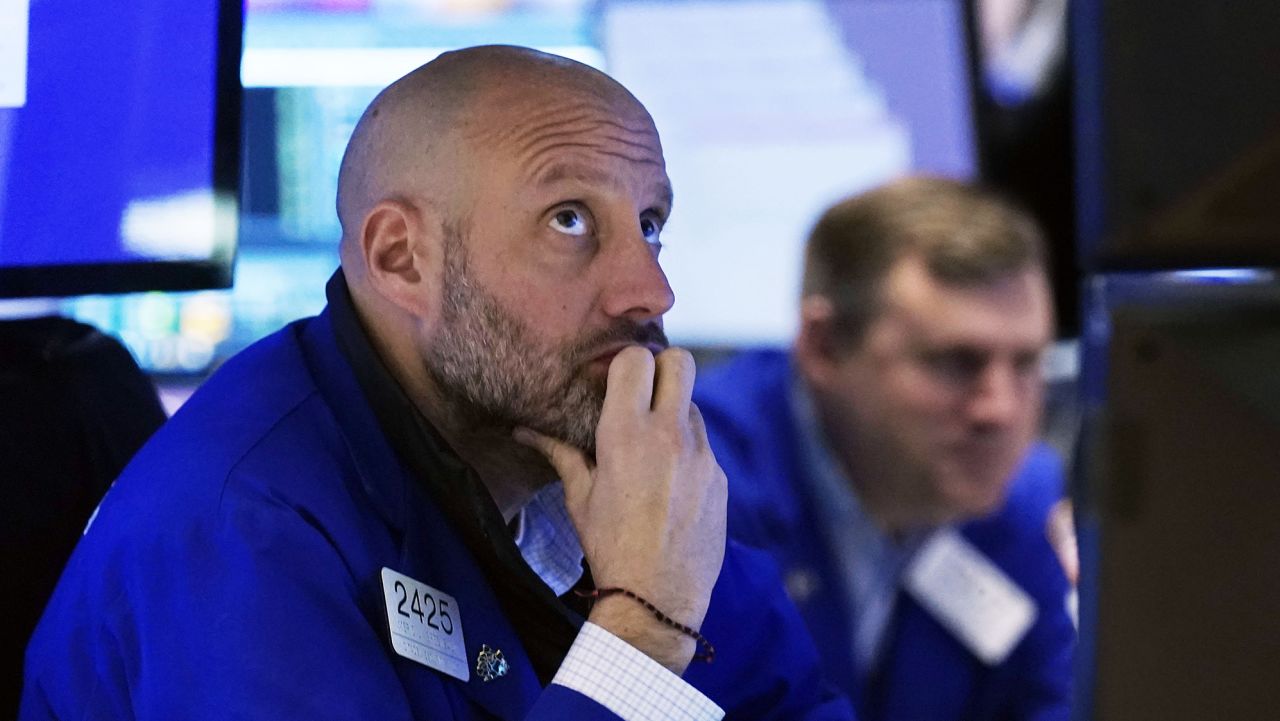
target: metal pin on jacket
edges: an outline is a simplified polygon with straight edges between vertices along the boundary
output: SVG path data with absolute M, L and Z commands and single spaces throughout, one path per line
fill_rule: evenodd
M 483 681 L 488 682 L 503 676 L 508 672 L 509 666 L 500 649 L 492 649 L 483 643 L 478 653 L 475 670 L 477 674 Z

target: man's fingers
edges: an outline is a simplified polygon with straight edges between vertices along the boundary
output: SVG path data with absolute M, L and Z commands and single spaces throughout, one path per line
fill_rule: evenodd
M 606 392 L 601 417 L 606 417 L 619 413 L 634 415 L 649 412 L 652 403 L 655 362 L 651 353 L 645 348 L 638 346 L 630 346 L 621 350 L 613 359 L 609 368 Z
M 698 448 L 710 447 L 710 443 L 704 419 L 699 409 L 696 404 L 690 402 L 688 414 L 690 427 L 693 437 Z
M 590 465 L 585 455 L 580 449 L 558 440 L 524 427 L 517 427 L 512 434 L 515 440 L 540 452 L 554 468 L 563 482 L 570 485 L 586 481 L 590 476 Z
M 691 354 L 682 348 L 668 348 L 660 353 L 655 359 L 655 385 L 652 404 L 652 409 L 658 413 L 669 413 L 679 418 L 687 414 L 691 399 L 696 371 L 695 363 Z

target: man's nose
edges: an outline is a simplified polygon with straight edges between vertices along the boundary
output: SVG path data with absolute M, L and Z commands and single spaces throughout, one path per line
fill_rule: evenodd
M 658 261 L 657 248 L 645 240 L 637 227 L 634 233 L 611 244 L 604 270 L 604 287 L 602 293 L 603 310 L 611 317 L 628 317 L 639 321 L 650 320 L 665 314 L 673 306 L 675 297 L 665 274 Z
M 971 423 L 986 427 L 1004 427 L 1015 423 L 1020 417 L 1028 400 L 1029 389 L 1025 388 L 1027 381 L 1017 371 L 1008 364 L 993 362 L 988 364 L 977 380 L 967 404 L 967 412 Z

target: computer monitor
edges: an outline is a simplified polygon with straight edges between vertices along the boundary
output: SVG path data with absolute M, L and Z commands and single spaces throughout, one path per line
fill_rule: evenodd
M 485 42 L 527 43 L 598 66 L 632 91 L 650 109 L 661 135 L 676 197 L 674 215 L 664 232 L 662 261 L 678 300 L 667 318 L 668 336 L 681 345 L 713 349 L 788 343 L 796 327 L 802 245 L 819 212 L 838 199 L 908 173 L 925 172 L 968 179 L 978 176 L 978 145 L 974 114 L 973 59 L 969 50 L 966 3 L 961 0 L 604 0 L 595 4 L 556 0 L 524 3 L 502 12 L 474 9 L 449 18 L 425 14 L 409 21 L 391 11 L 396 2 L 373 2 L 365 12 L 315 2 L 289 12 L 250 9 L 243 77 L 250 94 L 246 143 L 256 147 L 248 161 L 246 247 L 271 234 L 294 248 L 316 241 L 331 247 L 338 234 L 332 207 L 338 165 L 346 135 L 377 88 L 443 50 Z M 338 22 L 349 28 L 357 43 L 324 48 Z
M 1272 0 L 1244 0 L 1226 3 L 1169 3 L 1158 0 L 1077 0 L 1072 3 L 1076 174 L 1080 261 L 1089 272 L 1280 266 L 1280 206 L 1275 201 L 1280 175 L 1280 83 L 1272 82 L 1280 33 L 1280 6 Z
M 1273 271 L 1217 269 L 1185 273 L 1117 274 L 1092 280 L 1083 372 L 1086 412 L 1076 494 L 1081 548 L 1080 629 L 1074 718 L 1083 721 L 1187 721 L 1214 718 L 1238 720 L 1274 718 L 1279 698 L 1275 681 L 1280 658 L 1280 579 L 1274 560 L 1280 552 L 1280 530 L 1275 513 L 1280 497 L 1275 471 L 1280 467 L 1280 299 L 1280 283 Z
M 659 128 L 676 197 L 675 212 L 663 235 L 663 262 L 678 300 L 666 320 L 672 341 L 705 348 L 785 344 L 793 337 L 797 322 L 803 244 L 818 215 L 837 200 L 911 172 L 925 172 L 970 180 L 978 174 L 972 61 L 968 46 L 965 3 L 953 0 L 616 0 L 602 4 L 601 42 L 607 70 L 646 104 Z
M 238 77 L 243 9 L 240 0 L 132 0 L 126 3 L 81 3 L 11 0 L 0 3 L 0 297 L 58 296 L 150 290 L 178 290 L 229 286 L 236 242 L 240 91 Z
M 324 307 L 323 285 L 337 263 L 338 227 L 334 204 L 340 157 L 357 118 L 381 87 L 443 51 L 476 44 L 505 43 L 537 47 L 599 67 L 633 90 L 655 114 L 676 192 L 675 214 L 664 235 L 663 263 L 678 298 L 667 326 L 671 341 L 701 349 L 785 343 L 793 330 L 801 245 L 819 210 L 838 197 L 914 170 L 972 178 L 978 171 L 965 0 L 676 0 L 661 3 L 624 0 L 524 0 L 506 5 L 476 0 L 427 3 L 405 0 L 250 0 L 247 5 L 241 78 L 245 87 L 240 227 L 235 291 L 77 299 L 70 314 L 119 334 L 148 371 L 196 376 L 291 319 L 315 313 Z

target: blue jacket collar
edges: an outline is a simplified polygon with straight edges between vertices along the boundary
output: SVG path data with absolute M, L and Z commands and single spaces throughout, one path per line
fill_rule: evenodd
M 407 526 L 414 515 L 409 510 L 424 497 L 440 510 L 447 522 L 447 531 L 460 540 L 496 596 L 503 613 L 520 636 L 541 682 L 548 683 L 568 650 L 584 619 L 560 601 L 526 564 L 490 495 L 472 471 L 454 452 L 409 399 L 368 340 L 351 300 L 344 277 L 339 269 L 327 285 L 328 309 L 308 327 L 304 340 L 307 361 L 339 423 L 365 488 L 386 522 L 410 543 Z

